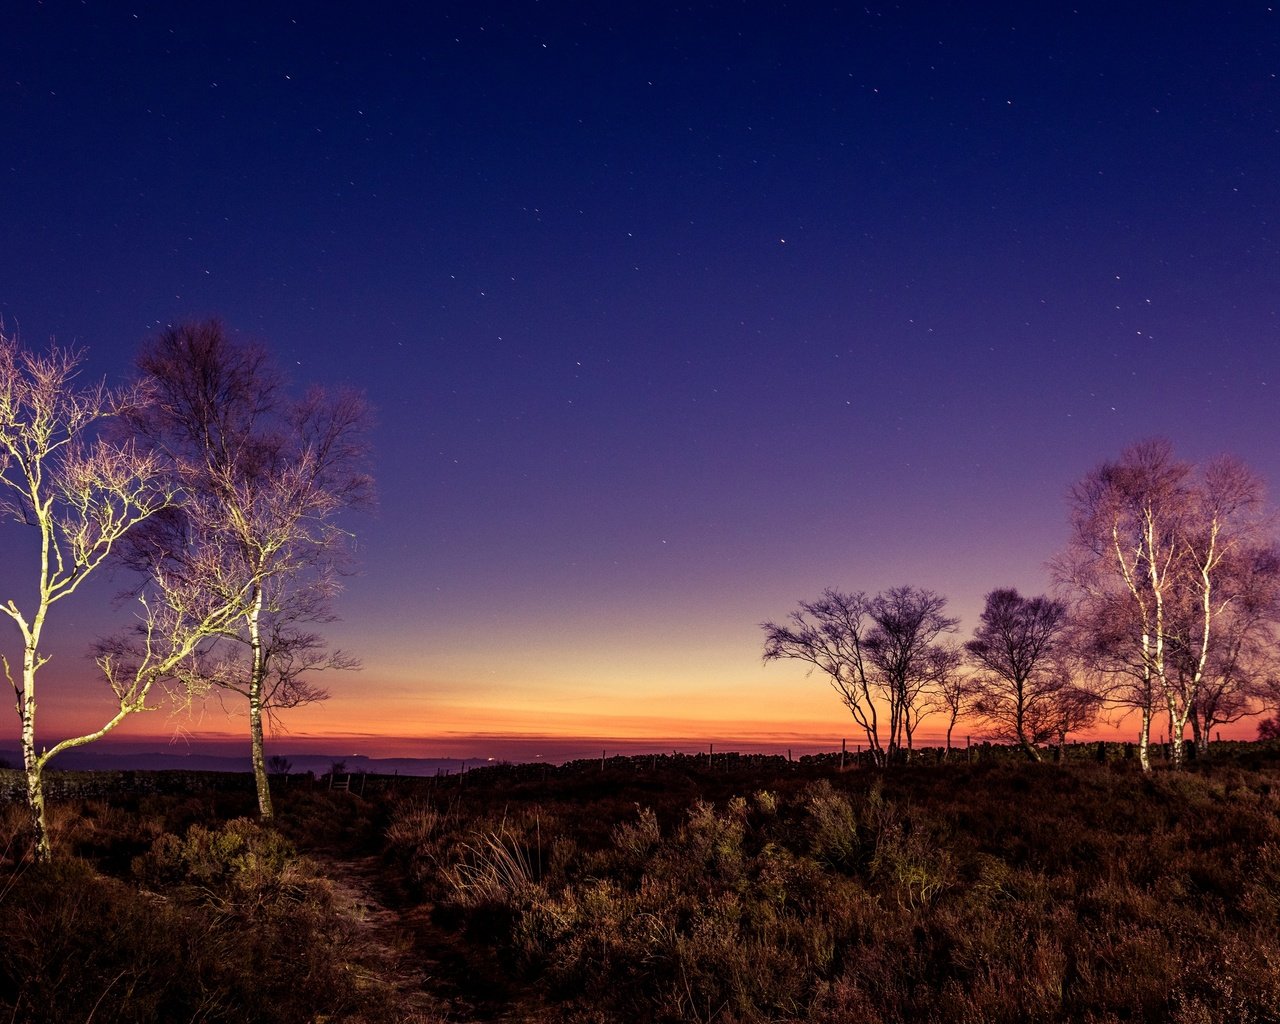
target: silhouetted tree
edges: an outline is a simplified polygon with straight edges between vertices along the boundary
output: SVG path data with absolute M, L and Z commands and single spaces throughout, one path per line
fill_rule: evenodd
M 990 591 L 973 638 L 963 646 L 976 669 L 972 710 L 992 728 L 994 737 L 1018 744 L 1030 760 L 1042 761 L 1039 746 L 1058 733 L 1057 695 L 1064 685 L 1056 661 L 1066 622 L 1066 605 L 1043 596 L 1025 599 L 1013 588 Z
M 357 664 L 341 652 L 327 652 L 320 637 L 303 625 L 330 621 L 329 602 L 338 589 L 338 574 L 349 535 L 337 524 L 339 515 L 370 500 L 372 482 L 363 469 L 368 416 L 364 400 L 350 391 L 331 395 L 315 389 L 300 401 L 287 396 L 279 373 L 261 347 L 233 342 L 219 322 L 185 323 L 162 331 L 145 346 L 138 362 L 143 381 L 157 399 L 131 420 L 139 442 L 165 457 L 184 494 L 184 502 L 138 534 L 132 547 L 135 560 L 154 561 L 160 552 L 168 565 L 200 558 L 212 549 L 247 595 L 237 622 L 222 632 L 223 644 L 182 667 L 184 688 L 219 686 L 246 696 L 260 815 L 269 820 L 272 808 L 263 748 L 263 716 L 328 696 L 308 680 L 307 673 L 323 668 L 352 668 Z
M 1061 760 L 1068 735 L 1087 729 L 1096 722 L 1105 705 L 1103 695 L 1091 688 L 1073 681 L 1068 669 L 1060 668 L 1059 686 L 1049 694 L 1049 705 L 1055 743 L 1055 760 Z
M 945 737 L 945 750 L 947 755 L 951 753 L 953 730 L 959 719 L 969 711 L 975 694 L 974 681 L 972 676 L 962 671 L 962 653 L 950 647 L 939 649 L 929 710 L 944 715 L 947 722 Z
M 938 642 L 943 634 L 953 632 L 958 620 L 944 615 L 946 599 L 928 590 L 903 585 L 883 592 L 869 602 L 867 614 L 874 625 L 865 638 L 867 659 L 889 705 L 889 755 L 891 760 L 898 751 L 910 752 L 916 726 L 929 706 L 929 694 L 944 673 L 952 668 L 956 656 Z
M 292 762 L 287 758 L 281 755 L 274 755 L 267 759 L 268 770 L 273 774 L 281 776 L 287 776 L 292 769 Z
M 800 603 L 800 610 L 792 613 L 785 625 L 765 621 L 761 628 L 765 631 L 764 662 L 794 658 L 822 671 L 864 733 L 873 762 L 883 767 L 887 758 L 880 740 L 878 711 L 864 653 L 864 636 L 867 630 L 868 600 L 864 593 L 847 594 L 828 588 L 817 601 Z
M 863 593 L 848 595 L 828 588 L 817 602 L 803 602 L 785 626 L 770 622 L 762 624 L 766 636 L 763 660 L 798 659 L 822 670 L 864 732 L 873 761 L 881 767 L 895 760 L 899 751 L 910 751 L 913 733 L 921 717 L 931 708 L 930 691 L 953 668 L 958 656 L 936 641 L 942 633 L 953 630 L 956 620 L 944 616 L 945 599 L 927 590 L 899 586 L 868 599 Z M 888 708 L 887 739 L 881 739 L 878 702 Z

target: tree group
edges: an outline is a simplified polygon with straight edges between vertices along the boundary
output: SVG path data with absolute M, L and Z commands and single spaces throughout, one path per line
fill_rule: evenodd
M 57 753 L 95 741 L 133 714 L 151 709 L 165 690 L 188 698 L 216 686 L 246 697 L 261 815 L 272 816 L 263 755 L 262 717 L 323 695 L 306 674 L 323 667 L 351 667 L 352 660 L 329 650 L 307 625 L 327 621 L 345 536 L 337 523 L 340 513 L 368 499 L 370 484 L 362 469 L 366 413 L 358 396 L 314 391 L 301 400 L 289 396 L 277 371 L 260 348 L 232 341 L 218 322 L 182 324 L 162 332 L 144 347 L 135 381 L 123 390 L 79 381 L 79 354 L 54 346 L 45 353 L 26 351 L 14 336 L 0 333 L 0 489 L 8 518 L 32 529 L 36 579 L 9 580 L 0 608 L 17 629 L 21 657 L 0 656 L 15 696 L 36 857 L 50 855 L 44 812 L 43 771 Z M 102 567 L 114 563 L 132 570 L 132 623 L 94 645 L 95 663 L 114 696 L 112 713 L 95 729 L 42 748 L 37 739 L 37 673 L 50 660 L 44 639 L 49 613 Z
M 1151 440 L 1135 444 L 1082 478 L 1070 491 L 1070 533 L 1067 547 L 1050 565 L 1059 597 L 1024 597 L 1009 587 L 990 591 L 973 637 L 958 649 L 942 639 L 957 623 L 943 614 L 945 601 L 931 592 L 903 586 L 872 597 L 829 590 L 814 602 L 804 602 L 786 623 L 765 622 L 765 661 L 788 658 L 802 661 L 824 673 L 864 733 L 875 763 L 885 765 L 911 749 L 913 731 L 922 717 L 941 714 L 947 723 L 947 747 L 956 721 L 968 714 L 994 739 L 1017 745 L 1033 760 L 1041 759 L 1044 746 L 1091 725 L 1100 714 L 1138 718 L 1137 751 L 1144 770 L 1150 768 L 1151 725 L 1159 713 L 1167 718 L 1171 763 L 1181 766 L 1187 729 L 1203 753 L 1215 728 L 1276 704 L 1276 629 L 1280 621 L 1280 556 L 1258 476 L 1234 458 L 1222 457 L 1200 467 L 1176 458 L 1168 440 Z

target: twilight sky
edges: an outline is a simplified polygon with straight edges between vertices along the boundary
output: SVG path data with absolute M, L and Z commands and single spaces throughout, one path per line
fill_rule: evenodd
M 1264 3 L 1195 5 L 642 3 L 84 3 L 11 1 L 0 16 L 0 315 L 32 345 L 52 336 L 87 347 L 93 373 L 123 378 L 140 341 L 162 323 L 210 314 L 271 347 L 298 383 L 353 383 L 375 405 L 379 513 L 354 522 L 361 574 L 350 582 L 329 635 L 364 659 L 364 672 L 331 680 L 333 700 L 285 719 L 296 745 L 341 735 L 366 754 L 484 754 L 502 745 L 479 734 L 796 742 L 855 734 L 835 695 L 795 664 L 761 666 L 759 625 L 828 587 L 872 591 L 906 582 L 946 593 L 967 637 L 990 588 L 1046 589 L 1045 561 L 1064 543 L 1066 487 L 1133 439 L 1163 433 L 1191 459 L 1231 451 L 1279 482 L 1280 15 Z M 110 621 L 115 582 L 57 608 L 41 723 L 46 735 L 99 724 L 104 706 L 81 651 Z M 132 735 L 240 733 L 244 723 L 213 706 L 200 719 L 136 716 Z M 17 526 L 4 526 L 2 582 L 9 587 L 32 557 Z

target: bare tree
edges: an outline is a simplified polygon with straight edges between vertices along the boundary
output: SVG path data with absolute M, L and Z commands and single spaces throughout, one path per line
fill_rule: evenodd
M 864 732 L 873 761 L 882 768 L 896 760 L 900 750 L 909 750 L 918 720 L 931 709 L 930 690 L 954 667 L 955 655 L 936 642 L 940 634 L 953 630 L 956 621 L 941 614 L 946 600 L 931 592 L 910 587 L 898 587 L 871 598 L 862 593 L 848 595 L 828 588 L 817 602 L 803 602 L 785 625 L 763 622 L 766 638 L 763 660 L 797 659 L 821 670 Z M 888 707 L 887 737 L 882 737 L 879 704 Z
M 1223 587 L 1225 570 L 1235 552 L 1256 540 L 1261 526 L 1261 486 L 1258 478 L 1233 458 L 1218 458 L 1198 473 L 1190 463 L 1175 459 L 1168 440 L 1143 441 L 1125 450 L 1118 461 L 1101 465 L 1071 489 L 1071 539 L 1066 553 L 1053 564 L 1057 580 L 1073 598 L 1075 614 L 1096 633 L 1088 654 L 1129 679 L 1122 693 L 1140 712 L 1139 752 L 1144 770 L 1150 767 L 1148 750 L 1152 715 L 1159 704 L 1169 715 L 1172 762 L 1181 765 L 1183 736 L 1218 639 L 1220 621 L 1232 602 L 1230 587 Z
M 949 659 L 939 641 L 943 634 L 954 632 L 958 620 L 944 615 L 946 599 L 928 590 L 907 586 L 886 590 L 868 603 L 867 613 L 873 624 L 865 639 L 866 656 L 889 707 L 889 740 L 887 754 L 892 761 L 901 750 L 908 756 L 912 748 L 915 728 L 929 707 L 929 695 L 943 673 L 949 670 Z
M 1188 719 L 1194 721 L 1197 709 L 1210 711 L 1213 718 L 1231 713 L 1244 683 L 1246 659 L 1276 619 L 1279 562 L 1261 551 L 1261 539 L 1266 523 L 1262 515 L 1263 487 L 1261 480 L 1237 459 L 1223 456 L 1206 466 L 1193 492 L 1184 550 L 1187 563 L 1187 599 L 1174 605 L 1178 623 L 1171 646 L 1174 686 L 1165 694 L 1174 764 L 1181 764 L 1183 738 Z
M 865 735 L 873 762 L 882 767 L 887 759 L 879 735 L 879 718 L 871 681 L 868 676 L 864 647 L 869 602 L 864 593 L 846 594 L 828 588 L 817 601 L 800 603 L 800 610 L 793 613 L 784 625 L 771 622 L 761 624 L 766 636 L 763 658 L 765 662 L 794 658 L 822 671 Z
M 7 598 L 0 609 L 17 628 L 22 642 L 21 671 L 16 677 L 8 657 L 3 658 L 4 671 L 15 692 L 36 858 L 47 860 L 51 853 L 45 821 L 43 771 L 52 758 L 65 750 L 99 740 L 130 714 L 146 710 L 153 686 L 193 654 L 201 641 L 228 621 L 230 609 L 180 578 L 163 574 L 138 595 L 143 625 L 132 658 L 124 659 L 108 651 L 99 651 L 98 663 L 116 697 L 116 709 L 98 729 L 65 739 L 44 750 L 37 750 L 37 675 L 50 658 L 41 648 L 51 608 L 75 593 L 90 576 L 110 558 L 124 536 L 174 501 L 177 493 L 160 460 L 127 442 L 114 442 L 101 431 L 104 421 L 141 399 L 137 392 L 110 391 L 103 385 L 81 385 L 76 378 L 81 358 L 73 351 L 53 346 L 43 355 L 24 350 L 15 338 L 0 333 L 0 507 L 10 518 L 32 529 L 37 551 L 35 590 L 30 599 Z
M 950 647 L 939 647 L 932 695 L 928 710 L 945 716 L 947 723 L 945 737 L 945 756 L 949 757 L 952 747 L 953 730 L 959 719 L 970 710 L 975 691 L 973 677 L 961 670 L 963 659 L 960 651 Z
M 1260 716 L 1257 727 L 1257 735 L 1259 740 L 1273 740 L 1280 739 L 1280 678 L 1270 676 L 1260 682 L 1257 688 L 1257 694 L 1260 704 L 1259 712 Z
M 1095 723 L 1104 706 L 1103 696 L 1088 687 L 1073 682 L 1068 674 L 1059 678 L 1061 684 L 1052 694 L 1051 701 L 1053 733 L 1055 741 L 1055 760 L 1062 761 L 1068 734 L 1089 728 Z
M 1269 543 L 1239 548 L 1226 563 L 1219 592 L 1229 597 L 1218 620 L 1217 634 L 1193 702 L 1191 721 L 1193 737 L 1200 755 L 1207 756 L 1213 730 L 1259 712 L 1265 703 L 1268 682 L 1277 672 L 1276 628 L 1280 621 L 1280 549 Z M 1189 652 L 1179 651 L 1184 659 Z
M 1118 723 L 1137 712 L 1140 720 L 1138 743 L 1139 758 L 1145 769 L 1149 768 L 1149 746 L 1151 717 L 1156 706 L 1156 691 L 1153 677 L 1134 632 L 1126 594 L 1097 592 L 1084 599 L 1077 599 L 1070 611 L 1064 646 L 1080 674 L 1088 680 L 1088 689 L 1100 696 L 1104 708 L 1114 709 Z
M 964 647 L 976 669 L 973 711 L 991 726 L 997 738 L 1018 744 L 1031 761 L 1043 760 L 1038 747 L 1057 733 L 1058 718 L 1056 698 L 1063 685 L 1056 661 L 1066 622 L 1066 604 L 1042 596 L 1025 599 L 1013 588 L 990 591 L 973 638 Z
M 247 698 L 252 758 L 261 818 L 270 819 L 273 813 L 264 753 L 263 721 L 278 711 L 326 698 L 326 692 L 309 681 L 309 673 L 325 668 L 355 668 L 358 663 L 341 652 L 327 652 L 321 638 L 303 625 L 331 621 L 330 602 L 337 591 L 348 535 L 338 524 L 339 515 L 370 500 L 371 480 L 363 470 L 368 415 L 362 398 L 346 391 L 332 396 L 316 389 L 298 402 L 286 395 L 280 375 L 260 347 L 232 342 L 218 321 L 177 325 L 159 333 L 138 358 L 144 381 L 158 400 L 131 421 L 139 442 L 164 457 L 186 495 L 181 505 L 137 535 L 132 548 L 134 561 L 155 562 L 159 552 L 168 565 L 202 557 L 212 549 L 247 597 L 236 622 L 223 631 L 221 647 L 184 666 L 184 688 L 217 685 Z

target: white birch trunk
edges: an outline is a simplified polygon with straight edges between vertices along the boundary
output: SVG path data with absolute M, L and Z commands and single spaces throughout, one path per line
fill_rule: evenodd
M 1149 752 L 1150 740 L 1151 709 L 1149 704 L 1141 708 L 1141 722 L 1138 746 L 1139 760 L 1142 772 L 1151 772 L 1150 754 Z
M 24 653 L 22 705 L 22 735 L 21 740 L 24 770 L 26 779 L 26 791 L 33 842 L 34 858 L 40 862 L 46 862 L 52 857 L 46 822 L 42 775 L 43 763 L 36 750 L 35 731 L 36 704 L 34 688 L 35 652 L 29 645 Z
M 263 731 L 263 695 L 265 671 L 265 653 L 261 635 L 260 619 L 263 597 L 260 589 L 256 595 L 248 620 L 251 652 L 251 670 L 249 690 L 249 718 L 251 741 L 251 758 L 258 800 L 260 817 L 264 822 L 273 819 L 273 808 L 268 777 L 265 765 Z

